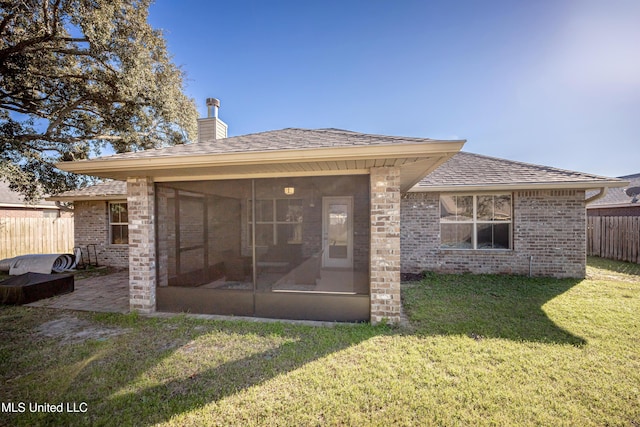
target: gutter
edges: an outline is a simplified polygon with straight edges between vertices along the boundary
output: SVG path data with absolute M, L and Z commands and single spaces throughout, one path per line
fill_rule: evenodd
M 605 196 L 607 192 L 608 187 L 601 187 L 598 193 L 590 197 L 585 200 L 585 204 L 588 204 L 601 198 Z

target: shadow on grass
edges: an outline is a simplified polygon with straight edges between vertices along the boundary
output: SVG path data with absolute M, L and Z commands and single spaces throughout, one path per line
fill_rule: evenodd
M 26 325 L 13 333 L 10 328 L 0 332 L 2 342 L 7 343 L 0 353 L 10 362 L 18 358 L 34 359 L 35 355 L 47 353 L 47 359 L 35 364 L 37 372 L 54 370 L 34 379 L 32 366 L 23 367 L 10 375 L 17 378 L 4 390 L 6 401 L 86 402 L 88 411 L 84 413 L 9 414 L 13 425 L 109 425 L 115 422 L 122 425 L 151 425 L 169 420 L 175 416 L 195 411 L 305 366 L 312 362 L 381 335 L 414 333 L 420 335 L 463 335 L 480 340 L 485 337 L 580 346 L 586 341 L 557 326 L 543 311 L 544 304 L 578 284 L 580 280 L 561 280 L 503 276 L 443 275 L 430 274 L 421 281 L 403 285 L 404 308 L 411 320 L 411 329 L 393 329 L 385 326 L 355 325 L 328 327 L 310 327 L 279 323 L 261 323 L 208 321 L 182 317 L 167 319 L 139 318 L 133 315 L 98 314 L 85 316 L 102 325 L 126 328 L 130 332 L 117 337 L 71 345 L 33 339 L 24 332 L 34 327 Z M 11 324 L 19 322 L 23 308 L 3 313 L 2 323 Z M 238 419 L 238 423 L 261 424 L 260 414 L 256 413 L 254 420 Z M 79 367 L 68 380 L 63 378 L 74 365 Z M 34 311 L 31 323 L 36 322 Z
M 134 328 L 128 335 L 100 342 L 84 343 L 76 360 L 61 358 L 60 364 L 83 366 L 82 371 L 73 378 L 69 387 L 63 390 L 55 389 L 55 402 L 86 402 L 88 411 L 84 413 L 70 413 L 11 414 L 15 425 L 110 425 L 116 420 L 119 425 L 152 425 L 169 420 L 174 416 L 198 409 L 302 367 L 310 362 L 355 345 L 376 336 L 396 333 L 394 329 L 384 326 L 373 327 L 367 324 L 329 327 L 312 327 L 278 323 L 221 322 L 185 318 L 163 319 L 137 318 L 127 325 L 128 316 L 116 315 L 104 315 L 107 324 Z M 260 423 L 260 419 L 252 419 L 252 423 Z
M 630 262 L 613 260 L 594 256 L 589 256 L 587 259 L 588 270 L 595 271 L 613 273 L 619 273 L 633 277 L 637 275 L 637 279 L 640 280 L 640 264 L 636 264 Z
M 410 320 L 414 333 L 429 335 L 463 334 L 476 339 L 489 338 L 503 338 L 518 341 L 529 341 L 549 343 L 568 344 L 582 347 L 587 341 L 561 328 L 549 318 L 542 308 L 544 304 L 578 284 L 582 280 L 574 279 L 531 278 L 515 276 L 481 275 L 452 275 L 427 273 L 421 281 L 404 284 L 402 293 L 404 309 Z

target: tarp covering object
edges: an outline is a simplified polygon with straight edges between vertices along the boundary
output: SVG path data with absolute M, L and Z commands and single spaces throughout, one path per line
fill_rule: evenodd
M 9 272 L 10 275 L 18 275 L 30 272 L 45 274 L 49 274 L 53 272 L 59 273 L 71 270 L 75 268 L 77 263 L 75 255 L 70 254 L 35 254 L 31 255 L 24 255 L 8 259 L 0 260 L 0 271 Z
M 5 304 L 25 304 L 58 295 L 69 293 L 74 291 L 74 276 L 71 274 L 65 275 L 30 273 L 26 273 L 5 280 L 0 283 L 0 303 Z

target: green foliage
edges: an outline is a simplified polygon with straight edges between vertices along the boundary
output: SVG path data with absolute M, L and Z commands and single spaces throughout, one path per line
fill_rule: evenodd
M 183 94 L 183 72 L 171 62 L 161 31 L 150 28 L 147 20 L 148 10 L 151 0 L 10 0 L 0 2 L 0 174 L 14 188 L 30 198 L 37 197 L 41 191 L 53 194 L 77 186 L 79 177 L 63 173 L 54 167 L 55 162 L 84 159 L 109 147 L 116 152 L 126 152 L 186 142 L 195 135 L 197 114 L 194 102 Z

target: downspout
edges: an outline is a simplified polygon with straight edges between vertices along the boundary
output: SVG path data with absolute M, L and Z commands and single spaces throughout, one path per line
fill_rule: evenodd
M 607 192 L 608 187 L 601 187 L 598 193 L 590 197 L 585 200 L 585 204 L 588 204 L 601 198 L 605 196 Z
M 531 279 L 532 275 L 532 267 L 534 255 L 530 255 L 529 262 L 529 276 Z

